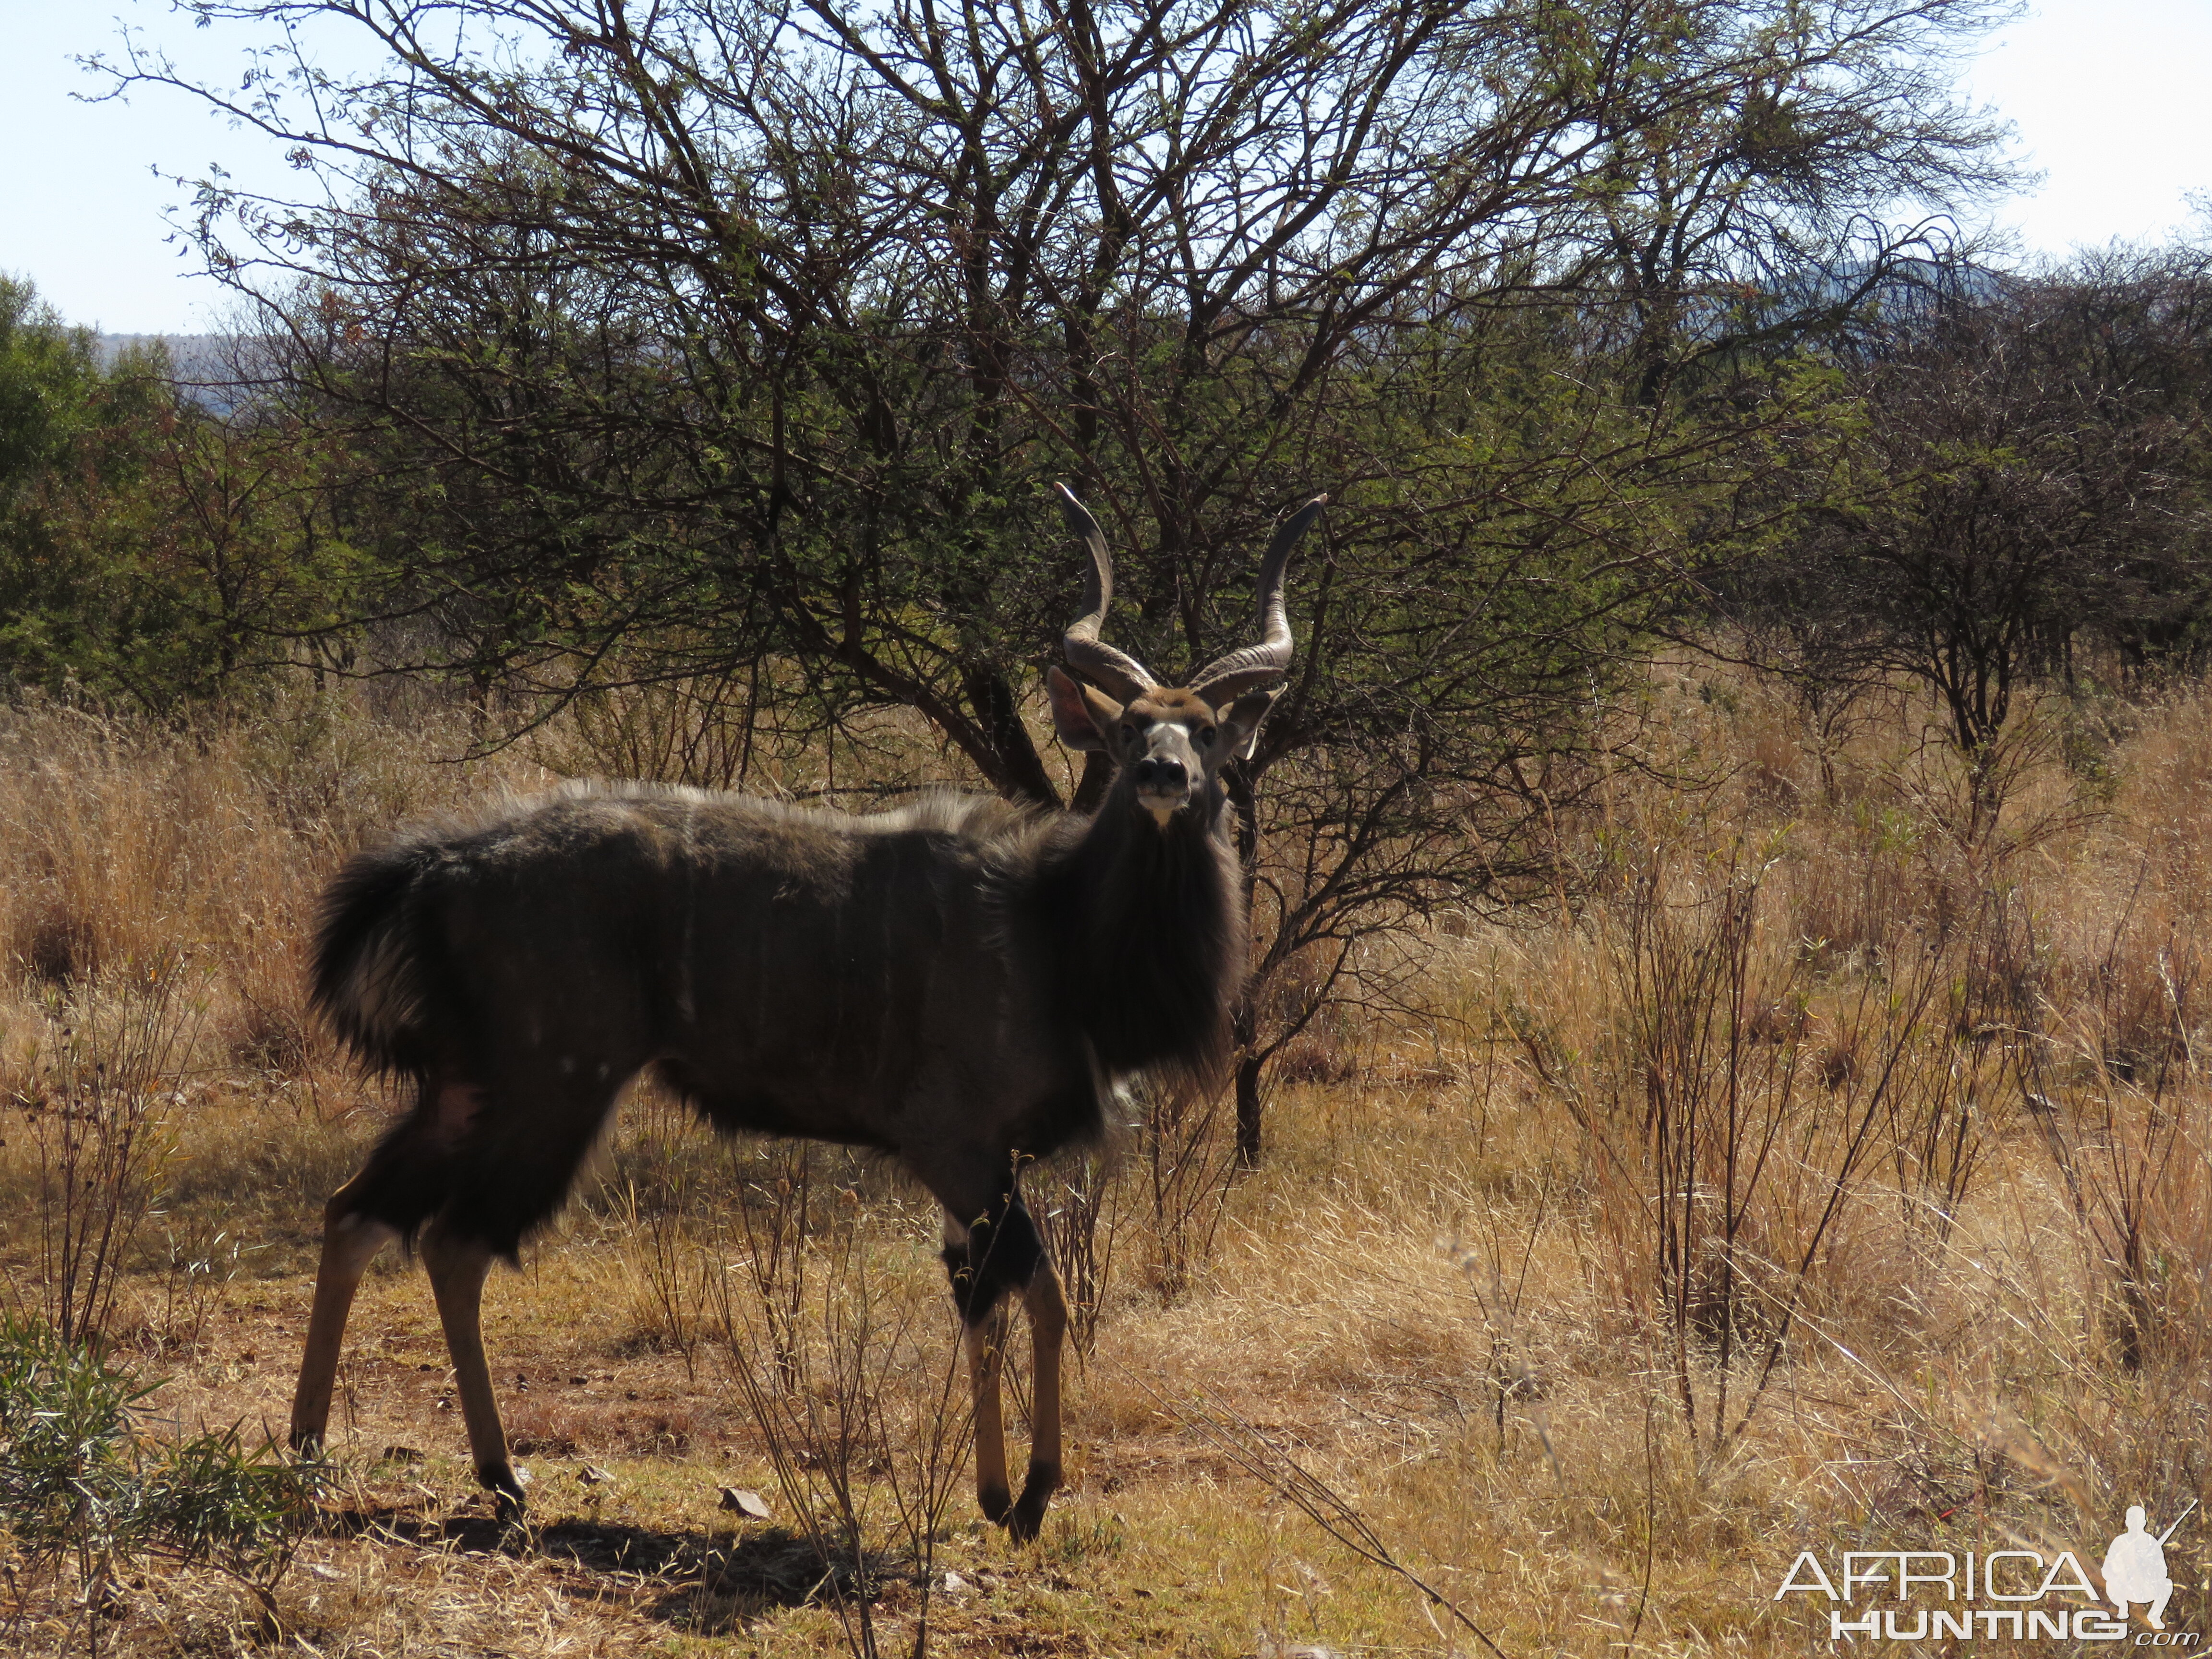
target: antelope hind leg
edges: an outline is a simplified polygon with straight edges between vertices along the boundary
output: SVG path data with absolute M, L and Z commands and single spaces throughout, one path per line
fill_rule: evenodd
M 480 1242 L 447 1237 L 434 1220 L 423 1235 L 421 1247 L 447 1341 L 477 1479 L 496 1498 L 499 1519 L 510 1522 L 520 1520 L 525 1507 L 523 1489 L 509 1458 L 482 1339 L 480 1300 L 494 1256 Z
M 1061 1286 L 1049 1259 L 1041 1261 L 1024 1291 L 1024 1310 L 1030 1327 L 1033 1358 L 1030 1455 L 1024 1490 L 1006 1520 L 1009 1534 L 1018 1541 L 1027 1542 L 1037 1536 L 1046 1509 L 1062 1477 L 1060 1368 L 1067 1312 Z
M 325 1208 L 325 1224 L 311 1315 L 291 1413 L 289 1443 L 295 1451 L 313 1457 L 323 1452 L 345 1326 L 360 1282 L 378 1252 L 398 1235 L 392 1227 L 349 1209 L 352 1182 L 334 1195 Z

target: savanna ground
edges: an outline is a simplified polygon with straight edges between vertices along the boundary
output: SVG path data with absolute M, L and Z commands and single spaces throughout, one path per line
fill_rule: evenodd
M 1883 693 L 1813 708 L 1776 685 L 1686 664 L 1654 671 L 1641 753 L 1557 834 L 1572 881 L 1510 916 L 1437 918 L 1417 992 L 1389 1017 L 1344 1014 L 1300 1036 L 1276 1073 L 1264 1168 L 1231 1178 L 1224 1137 L 1203 1106 L 1139 1101 L 1104 1158 L 1038 1174 L 1079 1310 L 1067 1486 L 1030 1549 L 975 1518 L 933 1207 L 866 1160 L 713 1140 L 636 1096 L 564 1226 L 491 1285 L 487 1324 L 512 1436 L 533 1477 L 531 1529 L 502 1535 L 473 1485 L 426 1282 L 404 1261 L 381 1262 L 353 1315 L 322 1519 L 276 1585 L 271 1620 L 220 1576 L 143 1562 L 94 1620 L 69 1573 L 9 1567 L 0 1617 L 11 1647 L 164 1653 L 911 1652 L 919 1620 L 938 1654 L 1662 1653 L 1826 1650 L 1826 1604 L 1773 1591 L 1799 1550 L 2073 1548 L 2092 1566 L 2131 1501 L 2162 1524 L 2207 1490 L 2206 1285 L 2212 1273 L 2212 1108 L 2202 921 L 2212 904 L 2212 701 L 2045 699 L 1974 790 L 1911 697 Z M 301 971 L 317 887 L 348 850 L 395 823 L 583 769 L 559 743 L 460 766 L 467 731 L 432 708 L 363 709 L 305 696 L 254 717 L 165 736 L 49 707 L 0 720 L 0 1243 L 12 1307 L 102 1325 L 166 1421 L 281 1432 L 309 1300 L 319 1210 L 390 1109 L 306 1018 Z M 2177 1630 L 2212 1626 L 2201 1525 L 2172 1541 Z M 129 1159 L 94 1167 L 118 1122 L 136 1126 Z M 723 1507 L 725 1487 L 761 1493 L 767 1522 Z M 80 1195 L 56 1185 L 75 1133 Z

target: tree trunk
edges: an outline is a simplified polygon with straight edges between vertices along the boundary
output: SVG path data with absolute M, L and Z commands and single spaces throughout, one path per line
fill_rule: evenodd
M 988 757 L 973 757 L 1004 795 L 1050 809 L 1058 809 L 1062 802 L 1021 717 L 1020 703 L 1002 673 L 988 665 L 971 665 L 963 669 L 963 685 L 975 722 L 990 750 Z
M 1261 1103 L 1259 1085 L 1261 1063 L 1256 1056 L 1247 1056 L 1238 1061 L 1236 1076 L 1236 1111 L 1237 1164 L 1241 1170 L 1255 1170 L 1261 1163 L 1262 1150 Z
M 1263 1061 L 1255 1048 L 1255 1023 L 1249 1000 L 1239 1002 L 1231 1024 L 1237 1052 L 1235 1075 L 1235 1106 L 1236 1164 L 1240 1170 L 1251 1170 L 1260 1166 L 1263 1149 L 1261 1099 L 1259 1085 Z
M 1259 1085 L 1263 1060 L 1257 1052 L 1257 1017 L 1255 999 L 1259 985 L 1247 981 L 1232 1011 L 1232 1038 L 1237 1056 L 1235 1079 L 1236 1112 L 1236 1164 L 1240 1170 L 1257 1169 L 1262 1152 L 1261 1102 Z M 1255 893 L 1258 836 L 1255 795 L 1253 782 L 1244 765 L 1229 768 L 1223 782 L 1235 810 L 1242 905 L 1248 922 Z

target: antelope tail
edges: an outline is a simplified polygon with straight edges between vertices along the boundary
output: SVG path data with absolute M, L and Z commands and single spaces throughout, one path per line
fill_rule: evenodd
M 311 971 L 311 1000 L 364 1066 L 389 1074 L 421 1074 L 433 1054 L 432 1010 L 437 1006 L 426 882 L 434 854 L 426 846 L 404 844 L 357 855 L 347 864 L 325 892 L 318 923 Z

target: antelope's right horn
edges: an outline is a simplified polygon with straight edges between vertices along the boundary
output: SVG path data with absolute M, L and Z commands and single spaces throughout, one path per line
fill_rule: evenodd
M 1070 531 L 1086 544 L 1091 562 L 1084 593 L 1085 612 L 1063 634 L 1063 652 L 1069 666 L 1125 704 L 1159 684 L 1139 661 L 1097 638 L 1113 594 L 1112 561 L 1106 540 L 1095 519 L 1063 483 L 1055 484 Z

